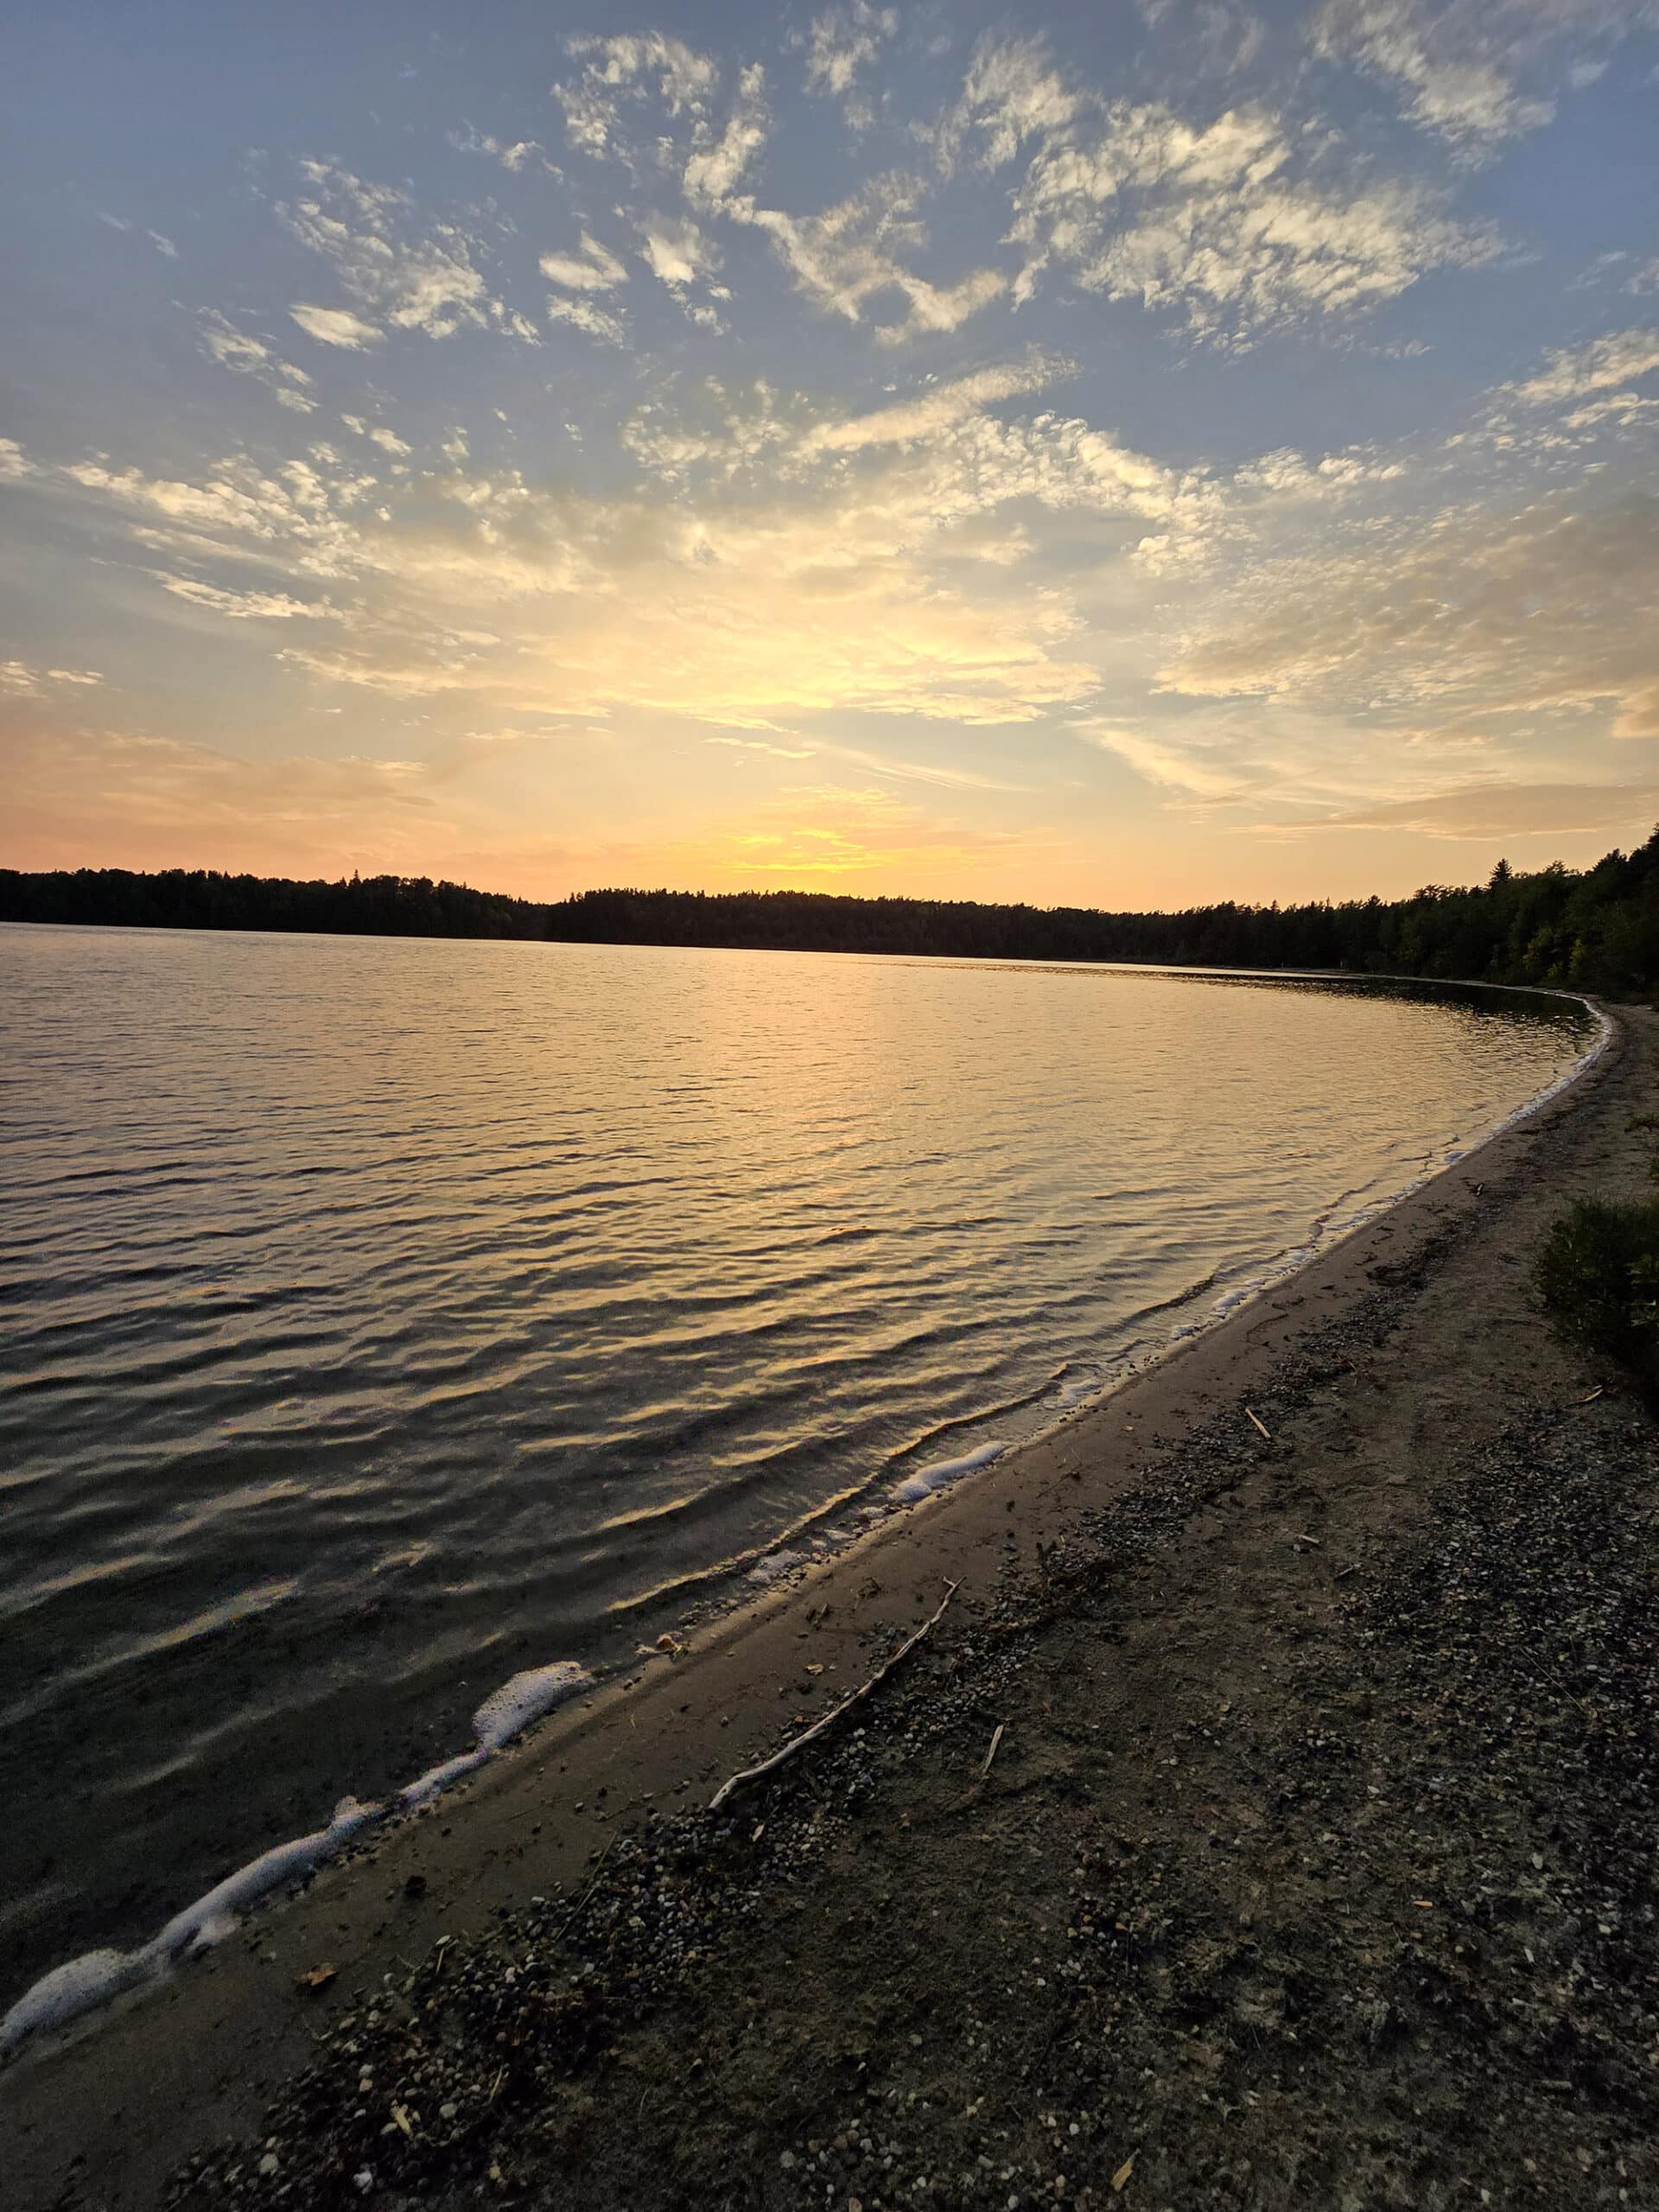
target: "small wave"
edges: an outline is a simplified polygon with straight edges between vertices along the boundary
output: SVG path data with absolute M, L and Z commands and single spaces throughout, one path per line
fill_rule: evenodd
M 1006 1443 L 994 1440 L 957 1458 L 935 1462 L 912 1473 L 896 1485 L 893 1493 L 895 1501 L 906 1503 L 918 1502 L 963 1476 L 998 1459 L 1011 1447 Z

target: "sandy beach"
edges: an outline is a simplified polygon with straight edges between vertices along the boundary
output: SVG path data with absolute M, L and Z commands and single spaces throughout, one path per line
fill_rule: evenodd
M 1624 1386 L 1559 1349 L 1530 1300 L 1536 1240 L 1570 1197 L 1645 1190 L 1651 1135 L 1630 1125 L 1659 1099 L 1659 1019 L 1637 1011 L 1576 1086 L 1264 1297 L 1028 1450 L 982 1471 L 541 1726 L 525 1745 L 158 1984 L 26 2049 L 0 2078 L 10 2206 L 544 2202 L 600 2208 L 1106 2203 L 1376 2207 L 1659 2202 L 1659 1936 L 1654 1917 L 1659 1431 Z M 864 1681 L 949 1596 L 933 1631 L 836 1730 L 712 1815 L 709 1796 Z

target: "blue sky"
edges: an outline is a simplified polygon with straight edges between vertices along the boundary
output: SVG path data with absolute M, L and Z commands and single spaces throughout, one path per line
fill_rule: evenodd
M 1659 6 L 1605 0 L 1339 0 L 1259 12 L 1232 0 L 1019 11 L 934 5 L 579 10 L 558 5 L 88 6 L 7 11 L 0 206 L 8 340 L 0 359 L 1 861 L 442 874 L 542 896 L 596 883 L 761 884 L 1128 904 L 1397 890 L 1631 843 L 1658 819 Z

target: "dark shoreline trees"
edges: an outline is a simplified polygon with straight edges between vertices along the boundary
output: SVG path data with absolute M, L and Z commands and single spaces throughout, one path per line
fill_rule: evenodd
M 1250 907 L 1230 901 L 1173 912 L 1133 912 L 785 891 L 715 893 L 601 888 L 544 905 L 423 878 L 385 876 L 329 882 L 181 870 L 0 871 L 0 921 L 607 943 L 1062 961 L 1113 961 L 1194 966 L 1331 969 L 1554 986 L 1645 996 L 1659 988 L 1659 830 L 1635 852 L 1612 852 L 1585 872 L 1556 864 L 1527 874 L 1500 861 L 1484 887 L 1427 887 L 1408 899 Z

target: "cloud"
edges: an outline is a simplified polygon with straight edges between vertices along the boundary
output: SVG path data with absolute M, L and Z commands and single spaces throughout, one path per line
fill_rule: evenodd
M 706 123 L 699 125 L 682 178 L 683 192 L 690 203 L 717 209 L 729 201 L 766 143 L 770 127 L 763 67 L 753 63 L 740 70 L 734 101 L 723 129 L 716 136 Z
M 622 348 L 627 342 L 627 325 L 620 315 L 600 308 L 586 298 L 573 299 L 556 295 L 548 297 L 547 314 L 551 321 L 565 323 L 602 343 Z
M 1077 726 L 1078 734 L 1090 743 L 1121 759 L 1140 776 L 1154 785 L 1209 799 L 1236 798 L 1248 792 L 1260 781 L 1260 778 L 1219 763 L 1202 747 L 1194 748 L 1119 727 L 1085 722 Z
M 745 200 L 732 204 L 727 213 L 766 233 L 800 292 L 817 307 L 857 323 L 871 302 L 896 293 L 909 302 L 909 315 L 878 334 L 893 343 L 921 334 L 952 331 L 1007 289 L 1007 279 L 999 271 L 988 269 L 971 272 L 952 287 L 940 288 L 912 273 L 899 255 L 924 245 L 925 234 L 915 216 L 925 194 L 920 180 L 894 171 L 872 179 L 845 200 L 811 216 L 798 218 Z
M 1161 671 L 1167 689 L 1191 696 L 1259 697 L 1391 722 L 1419 722 L 1426 709 L 1446 719 L 1512 717 L 1517 734 L 1555 728 L 1558 718 L 1595 715 L 1618 737 L 1659 736 L 1659 637 L 1650 611 L 1659 601 L 1659 496 L 1600 486 L 1594 480 L 1500 513 L 1481 502 L 1310 555 L 1264 563 L 1234 600 L 1198 628 Z
M 412 447 L 385 425 L 370 425 L 363 417 L 346 412 L 340 418 L 344 426 L 378 446 L 384 451 L 398 457 L 407 456 L 412 450 Z
M 381 342 L 384 333 L 349 311 L 298 302 L 289 308 L 293 321 L 317 342 L 344 349 L 362 350 Z
M 1600 77 L 1605 58 L 1559 51 L 1588 39 L 1611 48 L 1630 33 L 1659 22 L 1649 0 L 1326 0 L 1312 21 L 1313 51 L 1327 60 L 1352 63 L 1369 75 L 1396 87 L 1409 121 L 1443 139 L 1468 161 L 1484 159 L 1506 141 L 1536 130 L 1553 120 L 1560 88 L 1581 89 Z
M 1508 388 L 1518 400 L 1529 406 L 1550 406 L 1578 401 L 1649 375 L 1659 367 L 1659 329 L 1645 328 L 1609 334 L 1577 348 L 1553 350 L 1546 355 L 1548 366 L 1531 378 Z
M 1248 68 L 1260 55 L 1267 41 L 1267 27 L 1262 19 L 1236 0 L 1192 0 L 1192 4 L 1183 4 L 1183 0 L 1140 0 L 1140 11 L 1150 29 L 1167 28 L 1173 35 L 1183 69 L 1213 76 L 1228 76 Z
M 1059 376 L 1073 373 L 1072 364 L 1037 356 L 1027 363 L 986 369 L 931 387 L 912 399 L 899 402 L 861 416 L 817 424 L 801 439 L 804 452 L 851 452 L 874 446 L 925 441 L 982 413 L 993 404 L 1043 388 Z
M 202 344 L 212 359 L 232 372 L 251 376 L 273 392 L 280 404 L 296 412 L 314 412 L 318 404 L 310 393 L 314 380 L 304 370 L 276 356 L 269 345 L 245 332 L 215 310 L 207 310 L 203 316 Z
M 130 220 L 119 218 L 103 211 L 99 211 L 99 219 L 110 228 L 120 233 L 142 235 L 164 258 L 177 260 L 180 257 L 179 248 L 172 239 L 154 229 L 144 229 Z
M 1196 335 L 1238 348 L 1272 328 L 1362 311 L 1396 297 L 1433 269 L 1474 266 L 1497 252 L 1495 232 L 1453 223 L 1424 187 L 1404 180 L 1353 181 L 1338 175 L 1332 134 L 1295 133 L 1267 108 L 1236 108 L 1195 126 L 1164 103 L 1110 99 L 1064 78 L 1038 40 L 984 41 L 976 50 L 960 97 L 935 132 L 935 149 L 946 175 L 965 161 L 992 173 L 1022 162 L 1011 196 L 1009 240 L 1023 251 L 1015 301 L 1030 299 L 1046 271 L 1059 268 L 1086 290 L 1183 315 Z
M 539 264 L 543 274 L 551 282 L 576 291 L 606 290 L 627 282 L 626 265 L 585 231 L 581 234 L 580 249 L 576 254 L 544 253 Z
M 1466 841 L 1647 832 L 1659 817 L 1659 784 L 1600 785 L 1559 783 L 1518 784 L 1494 781 L 1357 809 L 1305 826 L 1311 828 L 1361 830 L 1406 830 L 1440 839 Z
M 291 204 L 279 204 L 278 213 L 299 241 L 327 261 L 359 314 L 313 308 L 290 310 L 312 335 L 334 345 L 359 347 L 386 331 L 418 331 L 438 340 L 467 327 L 495 328 L 518 338 L 534 338 L 532 327 L 490 295 L 484 277 L 472 260 L 478 242 L 454 223 L 437 219 L 421 226 L 410 196 L 399 188 L 368 183 L 338 164 L 307 159 L 299 167 L 312 191 Z
M 238 454 L 209 465 L 202 481 L 149 476 L 137 467 L 112 467 L 105 455 L 55 467 L 36 464 L 30 480 L 42 493 L 85 499 L 130 517 L 134 537 L 144 548 L 187 561 L 234 560 L 277 564 L 321 577 L 340 576 L 365 563 L 366 543 L 353 517 L 378 486 L 375 477 L 318 462 L 319 447 L 311 461 L 291 461 L 270 472 Z
M 573 82 L 555 84 L 551 90 L 563 111 L 567 137 L 581 151 L 598 158 L 617 151 L 617 141 L 624 114 L 653 92 L 671 116 L 701 115 L 719 83 L 719 65 L 674 37 L 654 34 L 573 37 L 566 41 L 566 51 L 584 65 Z
M 0 661 L 0 690 L 15 696 L 40 697 L 50 685 L 67 685 L 76 688 L 99 686 L 105 680 L 98 671 L 57 668 L 41 668 L 16 658 Z
M 638 217 L 636 225 L 642 240 L 645 257 L 653 274 L 666 286 L 683 289 L 719 269 L 721 259 L 720 251 L 690 218 L 649 213 Z
M 285 594 L 258 591 L 239 591 L 212 585 L 198 580 L 157 571 L 157 579 L 169 593 L 212 612 L 232 620 L 341 619 L 339 611 L 325 602 L 315 604 L 299 601 Z
M 479 154 L 498 161 L 510 173 L 518 174 L 531 169 L 538 169 L 558 180 L 563 173 L 547 156 L 544 149 L 535 141 L 505 142 L 489 134 L 480 133 L 470 125 L 448 132 L 448 143 L 458 151 Z
M 897 10 L 873 6 L 868 0 L 849 0 L 849 3 L 831 7 L 811 21 L 809 30 L 805 80 L 809 92 L 842 99 L 852 91 L 861 70 L 878 58 L 883 47 L 899 30 Z

